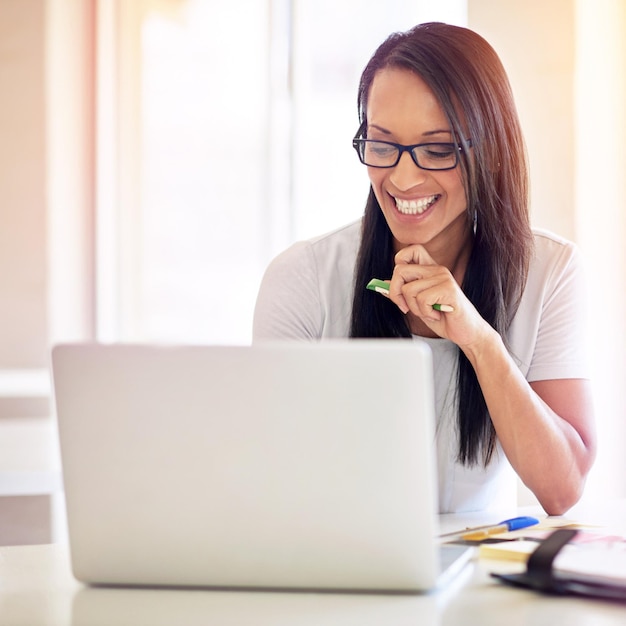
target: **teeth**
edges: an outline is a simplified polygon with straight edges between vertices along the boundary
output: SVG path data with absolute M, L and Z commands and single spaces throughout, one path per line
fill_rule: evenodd
M 414 215 L 423 213 L 428 208 L 437 200 L 438 195 L 427 197 L 409 201 L 395 198 L 396 204 L 398 211 L 404 214 L 410 214 Z

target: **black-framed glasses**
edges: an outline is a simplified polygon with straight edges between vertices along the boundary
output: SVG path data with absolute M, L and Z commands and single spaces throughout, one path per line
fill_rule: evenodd
M 353 140 L 353 145 L 362 163 L 370 167 L 385 168 L 391 168 L 396 166 L 404 152 L 409 152 L 414 163 L 420 168 L 426 170 L 448 170 L 453 169 L 458 165 L 460 153 L 464 151 L 462 146 L 458 144 L 441 142 L 404 145 L 391 142 L 359 138 L 360 131 Z M 471 139 L 464 142 L 467 147 L 471 146 Z

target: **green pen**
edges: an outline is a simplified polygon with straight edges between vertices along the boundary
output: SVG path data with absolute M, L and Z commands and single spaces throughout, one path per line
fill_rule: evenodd
M 378 279 L 371 279 L 366 286 L 367 289 L 372 290 L 383 295 L 387 297 L 389 296 L 389 289 L 390 285 L 389 281 L 386 281 Z M 451 305 L 436 303 L 432 305 L 433 309 L 441 312 L 445 312 L 449 313 L 454 311 L 454 309 Z
M 377 279 L 373 279 L 369 281 L 366 287 L 367 289 L 372 290 L 385 296 L 389 296 L 389 288 L 390 284 L 389 281 L 385 281 Z

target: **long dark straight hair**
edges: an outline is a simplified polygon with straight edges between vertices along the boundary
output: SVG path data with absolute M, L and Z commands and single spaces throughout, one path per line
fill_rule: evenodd
M 525 286 L 532 249 L 532 239 L 528 211 L 528 174 L 525 147 L 509 81 L 499 58 L 493 49 L 482 37 L 468 29 L 440 23 L 420 24 L 405 33 L 394 33 L 378 48 L 362 74 L 358 94 L 358 111 L 363 134 L 367 137 L 367 107 L 370 88 L 377 71 L 391 67 L 408 69 L 421 77 L 437 97 L 448 120 L 454 137 L 463 145 L 463 139 L 471 138 L 472 154 L 465 150 L 461 152 L 460 166 L 467 200 L 467 218 L 475 227 L 473 247 L 462 285 L 465 294 L 486 321 L 505 339 Z M 371 277 L 389 278 L 394 268 L 393 238 L 371 187 L 363 219 L 361 243 L 357 260 L 350 337 L 411 337 L 404 315 L 394 304 L 364 289 Z M 495 448 L 496 435 L 483 394 L 472 366 L 459 348 L 457 374 L 458 388 L 457 395 L 459 442 L 458 460 L 466 465 L 489 464 Z

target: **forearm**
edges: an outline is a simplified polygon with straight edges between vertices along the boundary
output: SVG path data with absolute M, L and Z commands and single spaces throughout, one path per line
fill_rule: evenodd
M 576 429 L 577 421 L 569 415 L 563 416 L 554 411 L 526 380 L 507 351 L 499 335 L 492 330 L 478 343 L 463 350 L 474 368 L 499 440 L 510 462 L 522 480 L 533 492 L 548 513 L 557 514 L 564 512 L 579 499 L 585 479 L 593 458 L 593 438 Z M 546 381 L 567 386 L 569 381 Z M 582 411 L 591 410 L 590 403 Z

